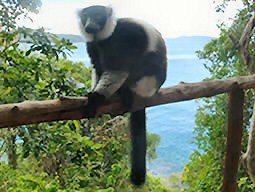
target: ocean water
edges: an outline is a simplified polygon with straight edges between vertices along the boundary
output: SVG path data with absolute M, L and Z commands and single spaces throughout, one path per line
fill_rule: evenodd
M 159 134 L 161 138 L 160 144 L 157 149 L 157 159 L 154 160 L 148 163 L 149 171 L 154 175 L 169 175 L 173 173 L 182 172 L 185 164 L 188 162 L 189 156 L 196 147 L 192 142 L 192 133 L 195 126 L 195 118 L 196 110 L 198 106 L 198 102 L 194 100 L 187 101 L 169 104 L 153 107 L 147 109 L 147 125 L 149 132 Z M 208 71 L 203 67 L 203 61 L 198 60 L 198 59 L 194 53 L 193 57 L 182 57 L 181 55 L 168 58 L 168 68 L 167 79 L 163 86 L 165 87 L 178 84 L 180 81 L 189 82 L 196 82 L 202 80 L 209 75 Z
M 147 108 L 147 128 L 149 132 L 159 134 L 161 138 L 160 144 L 157 149 L 157 159 L 154 160 L 148 163 L 149 172 L 155 175 L 168 175 L 175 173 L 182 172 L 185 165 L 188 162 L 190 153 L 197 147 L 192 142 L 192 133 L 195 126 L 195 116 L 198 103 L 194 100 L 186 101 Z M 168 64 L 167 79 L 163 86 L 164 87 L 175 85 L 182 81 L 187 82 L 195 82 L 200 81 L 209 76 L 209 72 L 203 67 L 203 62 L 198 59 L 195 54 L 195 50 L 202 49 L 203 45 L 212 38 L 202 38 L 202 42 L 197 36 L 195 40 L 191 38 L 194 41 L 186 46 L 182 46 L 187 42 L 186 39 L 181 39 L 183 42 L 178 44 L 178 39 L 173 41 L 167 41 L 168 55 Z M 78 49 L 68 58 L 74 61 L 83 61 L 86 65 L 90 63 L 86 52 L 85 43 L 76 43 Z

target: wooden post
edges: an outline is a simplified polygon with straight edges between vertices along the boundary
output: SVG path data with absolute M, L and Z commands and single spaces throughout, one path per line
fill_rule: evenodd
M 237 88 L 230 93 L 229 102 L 228 126 L 227 140 L 226 153 L 225 161 L 224 178 L 222 192 L 236 192 L 237 190 L 237 182 L 238 174 L 239 162 L 241 151 L 241 144 L 243 128 L 243 110 L 244 96 L 244 92 L 241 88 Z

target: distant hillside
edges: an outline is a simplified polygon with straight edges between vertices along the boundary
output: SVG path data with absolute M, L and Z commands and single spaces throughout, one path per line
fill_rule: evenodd
M 173 54 L 194 54 L 195 51 L 200 50 L 202 49 L 204 45 L 210 41 L 210 40 L 214 38 L 206 36 L 181 36 L 183 37 L 173 38 L 166 38 L 166 42 L 168 50 L 168 53 Z M 69 39 L 73 42 L 76 43 L 80 42 L 84 42 L 84 40 L 80 35 L 66 34 L 57 34 L 58 37 L 63 38 Z
M 71 40 L 73 43 L 82 42 L 84 42 L 84 40 L 80 35 L 66 34 L 56 34 L 59 38 L 63 38 Z

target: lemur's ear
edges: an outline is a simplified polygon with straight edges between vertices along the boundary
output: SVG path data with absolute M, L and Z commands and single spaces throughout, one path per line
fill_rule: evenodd
M 112 6 L 111 8 L 109 5 L 106 9 L 107 14 L 109 17 L 112 16 L 113 12 Z

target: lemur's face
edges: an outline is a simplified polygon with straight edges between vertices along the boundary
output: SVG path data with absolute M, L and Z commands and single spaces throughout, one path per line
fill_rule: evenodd
M 107 18 L 111 16 L 111 11 L 109 8 L 102 6 L 93 6 L 86 8 L 82 9 L 79 13 L 79 15 L 81 22 L 83 28 L 84 26 L 84 31 L 90 34 L 95 34 L 101 31 L 104 27 L 106 23 L 107 19 Z

